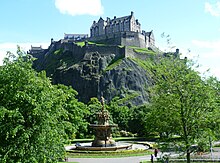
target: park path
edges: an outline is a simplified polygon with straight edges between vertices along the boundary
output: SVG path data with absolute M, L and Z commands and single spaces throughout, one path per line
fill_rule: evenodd
M 85 163 L 140 163 L 140 161 L 142 161 L 146 160 L 150 161 L 150 155 L 145 155 L 147 156 L 140 156 L 130 157 L 114 158 L 68 158 L 68 162 L 72 162 Z

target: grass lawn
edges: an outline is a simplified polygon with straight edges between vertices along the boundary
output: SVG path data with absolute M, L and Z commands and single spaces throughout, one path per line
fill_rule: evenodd
M 140 156 L 149 155 L 153 153 L 152 151 L 144 150 L 126 150 L 122 151 L 75 151 L 67 152 L 67 156 L 71 158 L 77 157 L 78 158 L 114 158 L 123 157 Z
M 142 48 L 134 46 L 130 46 L 128 47 L 134 49 L 135 52 L 136 50 L 136 52 L 145 54 L 156 55 L 156 53 L 154 51 L 150 50 L 147 48 Z

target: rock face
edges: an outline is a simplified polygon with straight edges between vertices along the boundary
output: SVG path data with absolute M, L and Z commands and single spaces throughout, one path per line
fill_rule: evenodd
M 108 47 L 98 46 L 91 47 L 87 45 L 81 47 L 73 43 L 68 43 L 56 42 L 51 44 L 49 48 L 43 53 L 36 54 L 33 56 L 37 58 L 34 63 L 34 68 L 39 71 L 46 70 L 47 76 L 51 77 L 54 84 L 58 84 L 58 83 L 73 87 L 78 93 L 78 99 L 83 102 L 87 103 L 92 97 L 96 97 L 100 98 L 102 95 L 108 103 L 113 97 L 118 96 L 122 98 L 127 97 L 131 98 L 129 101 L 133 104 L 137 105 L 142 104 L 149 101 L 149 97 L 147 89 L 151 84 L 151 80 L 147 74 L 147 71 L 140 66 L 138 64 L 135 60 L 125 57 L 124 49 L 117 46 Z

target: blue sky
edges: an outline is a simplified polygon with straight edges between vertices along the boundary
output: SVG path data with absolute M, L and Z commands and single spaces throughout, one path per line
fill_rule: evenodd
M 200 71 L 210 68 L 210 72 L 220 79 L 220 20 L 220 0 L 135 0 L 137 1 L 131 0 L 2 0 L 0 3 L 0 18 L 1 22 L 0 29 L 0 61 L 5 55 L 7 50 L 13 51 L 16 49 L 16 45 L 20 45 L 24 50 L 28 50 L 31 45 L 37 46 L 41 45 L 46 48 L 49 44 L 52 37 L 55 40 L 63 39 L 64 33 L 88 33 L 93 20 L 98 20 L 100 16 L 104 18 L 108 17 L 112 18 L 115 16 L 119 17 L 122 16 L 129 15 L 131 11 L 134 11 L 135 18 L 138 19 L 141 24 L 142 29 L 148 31 L 153 30 L 156 38 L 156 45 L 162 49 L 168 49 L 165 40 L 161 38 L 161 33 L 169 34 L 172 41 L 173 45 L 180 49 L 183 54 L 190 58 L 198 56 L 198 61 L 202 66 Z M 187 53 L 189 48 L 191 52 Z

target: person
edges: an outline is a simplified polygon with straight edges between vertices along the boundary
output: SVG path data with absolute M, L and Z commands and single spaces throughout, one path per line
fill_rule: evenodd
M 153 154 L 151 154 L 151 163 L 153 163 Z
M 158 151 L 158 149 L 156 147 L 154 151 L 154 156 L 157 157 Z

